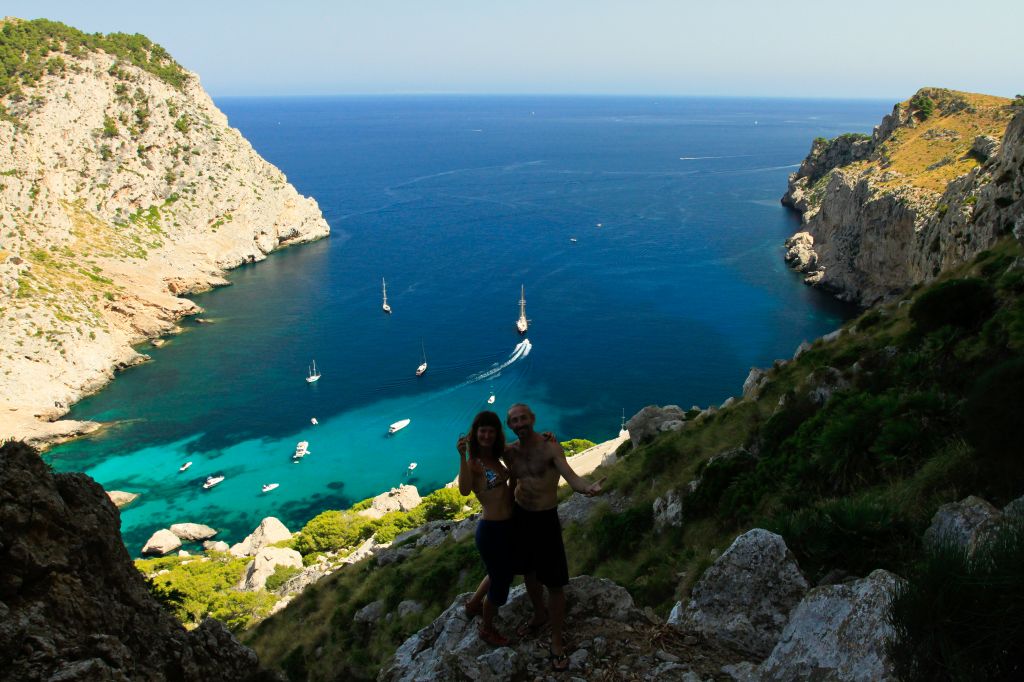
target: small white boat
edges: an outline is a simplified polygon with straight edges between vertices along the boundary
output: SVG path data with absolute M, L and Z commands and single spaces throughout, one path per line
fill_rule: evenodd
M 525 334 L 528 329 L 528 322 L 525 311 L 525 301 L 524 288 L 521 284 L 521 297 L 519 302 L 520 310 L 519 318 L 516 323 L 516 326 L 520 334 Z
M 577 243 L 577 238 L 575 237 L 570 237 L 570 242 L 573 243 Z
M 273 483 L 269 484 L 262 485 L 262 492 L 266 493 L 271 491 L 279 487 L 279 483 Z
M 318 420 L 314 417 L 310 420 L 312 425 L 318 425 Z
M 209 489 L 217 485 L 222 482 L 226 478 L 222 475 L 218 476 L 211 476 L 207 478 L 202 487 L 205 489 Z
M 425 354 L 425 349 L 421 341 L 421 348 L 423 352 L 423 361 L 417 368 L 415 374 L 418 377 L 423 375 L 427 370 L 428 365 L 427 360 Z
M 403 419 L 390 425 L 388 433 L 393 434 L 406 427 L 411 423 L 411 419 Z
M 603 223 L 599 222 L 596 225 L 597 228 L 601 228 L 603 225 Z
M 487 404 L 494 404 L 496 399 L 496 396 L 492 393 L 490 395 L 487 400 Z
M 388 303 L 387 299 L 386 288 L 386 281 L 382 277 L 383 300 L 382 309 L 385 313 L 390 314 L 392 313 L 392 310 Z
M 317 381 L 321 376 L 315 365 L 315 361 L 314 359 L 311 366 L 309 369 L 308 375 L 306 378 L 307 383 L 312 383 Z
M 297 443 L 293 456 L 293 459 L 300 459 L 309 453 L 308 446 L 309 445 L 308 441 L 301 441 Z
M 193 462 L 192 461 L 188 461 L 179 467 L 179 472 L 183 472 L 185 471 L 192 466 Z
M 416 462 L 413 462 L 409 464 L 407 471 L 407 475 L 411 475 L 412 473 L 416 468 L 418 466 Z

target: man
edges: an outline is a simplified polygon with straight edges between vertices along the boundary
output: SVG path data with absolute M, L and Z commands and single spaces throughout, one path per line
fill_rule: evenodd
M 506 423 L 519 439 L 506 448 L 506 458 L 515 484 L 513 518 L 521 539 L 525 565 L 525 585 L 534 608 L 533 618 L 519 629 L 518 634 L 524 636 L 534 633 L 550 619 L 551 641 L 550 652 L 553 670 L 567 670 L 568 662 L 562 636 L 566 607 L 564 588 L 569 582 L 568 569 L 557 510 L 557 490 L 560 477 L 564 477 L 574 491 L 590 496 L 601 493 L 601 482 L 592 483 L 578 476 L 569 465 L 560 443 L 545 438 L 534 430 L 535 416 L 527 405 L 518 402 L 509 409 Z M 544 586 L 549 594 L 546 608 L 543 597 Z

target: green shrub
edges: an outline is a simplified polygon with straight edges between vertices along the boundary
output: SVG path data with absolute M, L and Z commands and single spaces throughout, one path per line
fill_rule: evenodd
M 910 105 L 915 111 L 920 120 L 925 120 L 933 114 L 935 109 L 935 103 L 932 98 L 920 92 L 910 100 Z
M 320 514 L 309 521 L 295 540 L 295 549 L 304 555 L 313 552 L 320 552 L 336 550 L 351 546 L 369 537 L 373 531 L 371 520 L 354 513 L 331 510 Z
M 756 459 L 745 450 L 726 457 L 720 457 L 702 467 L 699 471 L 700 484 L 694 492 L 683 498 L 682 503 L 684 518 L 692 518 L 702 516 L 715 510 L 724 492 L 741 476 L 755 467 Z
M 954 327 L 969 329 L 975 328 L 991 314 L 995 301 L 991 286 L 983 280 L 974 278 L 948 280 L 933 287 L 922 294 L 915 300 L 910 310 L 910 317 L 918 331 L 927 333 L 948 325 Z
M 281 587 L 285 582 L 299 573 L 303 570 L 297 567 L 282 565 L 276 566 L 273 574 L 267 578 L 265 585 L 266 591 L 275 591 Z
M 1012 490 L 1024 477 L 1024 449 L 1018 429 L 1024 414 L 1024 358 L 1018 357 L 993 367 L 979 377 L 969 394 L 964 409 L 964 418 L 968 438 L 981 457 L 985 466 L 995 474 L 994 480 L 1004 482 Z
M 455 519 L 462 511 L 469 501 L 470 497 L 461 495 L 458 489 L 454 488 L 441 488 L 423 498 L 421 505 L 427 521 Z
M 575 455 L 597 445 L 593 442 L 585 439 L 572 439 L 560 443 L 567 457 Z
M 1024 633 L 1024 530 L 1019 522 L 1007 525 L 971 558 L 960 548 L 948 545 L 931 551 L 894 596 L 890 617 L 894 633 L 888 649 L 898 678 L 910 682 L 940 680 L 1015 680 L 1024 675 L 1024 649 L 1020 646 Z
M 595 518 L 591 524 L 588 535 L 593 545 L 596 560 L 602 560 L 615 557 L 626 557 L 631 555 L 643 544 L 645 535 L 653 526 L 653 513 L 651 505 L 645 504 L 625 510 L 622 514 L 606 511 Z

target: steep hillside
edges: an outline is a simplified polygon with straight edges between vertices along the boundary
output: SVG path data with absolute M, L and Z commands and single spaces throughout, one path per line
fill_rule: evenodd
M 806 275 L 805 282 L 832 291 L 841 298 L 864 305 L 895 296 L 916 284 L 930 280 L 943 270 L 965 262 L 1016 227 L 1024 200 L 1024 111 L 1023 103 L 996 97 L 926 87 L 906 102 L 899 103 L 870 136 L 846 135 L 830 140 L 818 139 L 798 171 L 791 176 L 783 202 L 802 213 L 803 228 L 788 241 L 787 261 Z
M 265 258 L 273 249 L 326 236 L 330 232 L 314 200 L 300 196 L 281 172 L 262 159 L 210 100 L 195 75 L 183 69 L 161 48 L 140 35 L 88 35 L 58 23 L 39 20 L 29 22 L 7 18 L 0 28 L 0 326 L 0 438 L 17 436 L 42 445 L 91 425 L 51 421 L 63 415 L 73 402 L 111 380 L 114 370 L 145 360 L 131 345 L 175 330 L 175 321 L 200 309 L 182 296 L 225 283 L 224 270 Z

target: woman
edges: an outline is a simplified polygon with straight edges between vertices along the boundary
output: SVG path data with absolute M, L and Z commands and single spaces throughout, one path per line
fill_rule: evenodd
M 482 614 L 482 622 L 478 629 L 479 636 L 488 643 L 497 646 L 506 646 L 510 641 L 495 629 L 493 621 L 499 607 L 506 603 L 513 576 L 514 548 L 512 528 L 512 494 L 509 471 L 499 459 L 504 452 L 505 440 L 501 420 L 495 412 L 482 411 L 474 419 L 468 436 L 460 436 L 457 446 L 460 456 L 458 483 L 461 495 L 475 494 L 482 507 L 481 517 L 476 530 L 476 544 L 487 570 L 488 574 L 477 593 L 464 607 L 468 616 Z

